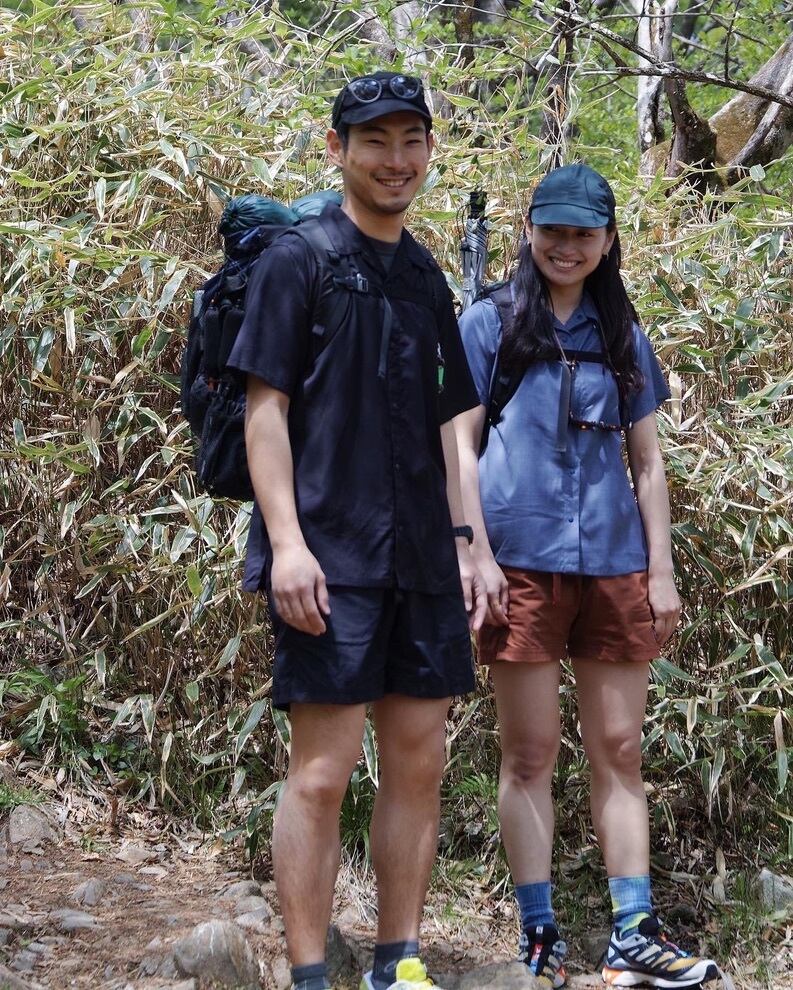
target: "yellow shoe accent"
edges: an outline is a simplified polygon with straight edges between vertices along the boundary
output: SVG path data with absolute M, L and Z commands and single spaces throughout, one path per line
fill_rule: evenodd
M 409 958 L 400 961 L 397 966 L 396 971 L 396 983 L 404 982 L 410 985 L 411 988 L 415 987 L 415 990 L 430 990 L 434 985 L 432 981 L 428 978 L 426 969 L 419 958 Z

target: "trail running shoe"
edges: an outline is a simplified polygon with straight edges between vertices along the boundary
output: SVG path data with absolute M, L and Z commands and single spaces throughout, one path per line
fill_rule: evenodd
M 419 958 L 408 958 L 402 960 L 397 964 L 396 973 L 396 980 L 389 986 L 388 990 L 443 990 L 436 986 L 428 976 L 425 968 Z M 363 975 L 359 990 L 374 990 L 371 971 Z
M 716 964 L 711 960 L 688 955 L 661 934 L 658 920 L 654 917 L 646 917 L 640 923 L 637 930 L 623 939 L 619 939 L 616 929 L 612 934 L 606 954 L 602 976 L 606 986 L 621 987 L 689 988 L 720 978 L 720 971 Z
M 560 939 L 558 929 L 551 925 L 540 925 L 524 931 L 520 938 L 518 960 L 526 964 L 532 974 L 555 990 L 564 986 L 566 982 L 566 973 L 563 963 L 567 950 L 567 944 Z

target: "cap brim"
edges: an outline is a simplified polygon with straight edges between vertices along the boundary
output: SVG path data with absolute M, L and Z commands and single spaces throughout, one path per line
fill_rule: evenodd
M 606 227 L 611 219 L 608 214 L 572 204 L 550 204 L 534 207 L 530 212 L 530 222 L 540 226 L 556 224 L 560 225 L 590 228 Z
M 349 124 L 360 124 L 395 112 L 411 112 L 416 114 L 431 123 L 432 119 L 431 115 L 411 102 L 394 98 L 380 99 L 368 104 L 361 104 L 347 108 L 340 114 L 340 121 Z

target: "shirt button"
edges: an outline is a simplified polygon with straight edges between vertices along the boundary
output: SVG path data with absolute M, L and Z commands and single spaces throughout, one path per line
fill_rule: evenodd
M 571 523 L 574 521 L 574 517 L 568 517 L 568 522 Z

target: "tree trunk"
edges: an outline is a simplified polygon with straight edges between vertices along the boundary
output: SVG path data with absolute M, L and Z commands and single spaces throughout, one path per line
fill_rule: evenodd
M 670 62 L 672 58 L 673 21 L 679 0 L 630 0 L 638 19 L 637 36 L 639 47 L 650 54 L 655 61 Z M 664 135 L 661 95 L 663 91 L 663 78 L 656 76 L 640 76 L 638 82 L 637 112 L 640 149 L 644 152 L 663 141 Z M 641 56 L 639 60 L 640 67 L 653 64 Z
M 544 85 L 546 100 L 540 130 L 540 138 L 551 150 L 548 167 L 553 168 L 564 164 L 566 158 L 568 102 L 568 94 L 575 40 L 575 29 L 571 21 L 564 15 L 571 12 L 570 0 L 561 0 L 557 8 L 561 15 L 555 26 L 555 36 L 550 53 L 555 61 L 546 61 L 542 66 L 538 65 L 540 71 L 539 82 Z
M 747 93 L 739 93 L 709 119 L 709 123 L 716 136 L 716 162 L 732 166 L 727 178 L 728 182 L 735 182 L 743 170 L 757 164 L 764 165 L 778 157 L 793 143 L 793 109 Z M 750 82 L 772 89 L 781 96 L 789 96 L 793 90 L 793 36 L 790 36 L 752 78 Z

